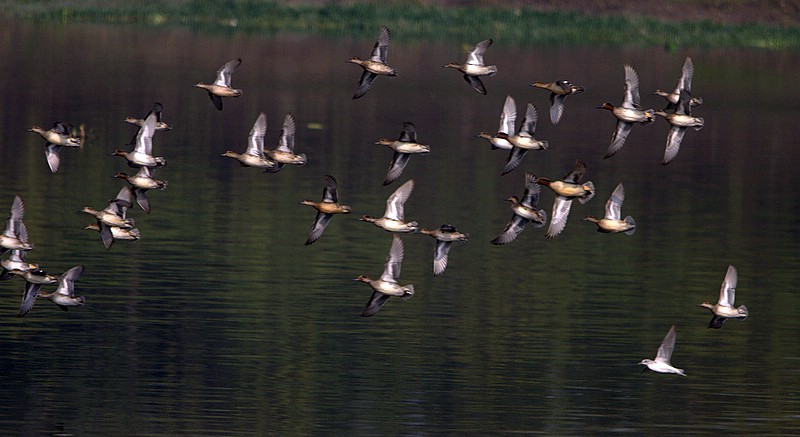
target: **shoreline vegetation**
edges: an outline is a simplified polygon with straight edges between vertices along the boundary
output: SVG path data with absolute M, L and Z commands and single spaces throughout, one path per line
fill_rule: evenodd
M 712 48 L 757 48 L 773 50 L 800 50 L 800 25 L 792 23 L 785 25 L 767 24 L 772 19 L 742 8 L 737 19 L 712 19 L 713 15 L 699 12 L 707 11 L 703 1 L 665 0 L 664 4 L 678 8 L 696 8 L 695 13 L 687 13 L 684 20 L 675 20 L 664 16 L 642 15 L 613 7 L 580 9 L 572 2 L 565 2 L 573 7 L 557 8 L 528 7 L 523 5 L 497 6 L 487 1 L 474 6 L 433 6 L 423 2 L 349 3 L 293 2 L 287 5 L 255 0 L 202 1 L 198 0 L 171 1 L 155 0 L 141 3 L 94 0 L 28 1 L 0 1 L 3 6 L 0 18 L 42 23 L 83 24 L 116 24 L 152 27 L 188 27 L 199 31 L 218 32 L 242 31 L 248 33 L 309 33 L 371 37 L 381 25 L 392 22 L 392 30 L 419 39 L 460 38 L 466 40 L 482 39 L 487 35 L 522 45 L 538 44 L 622 46 L 656 46 L 668 49 L 689 47 Z M 731 0 L 732 7 L 749 2 Z

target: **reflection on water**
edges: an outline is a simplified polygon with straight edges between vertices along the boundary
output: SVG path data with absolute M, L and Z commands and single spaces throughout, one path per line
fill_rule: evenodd
M 579 47 L 510 47 L 497 40 L 485 57 L 501 71 L 484 81 L 489 95 L 481 96 L 442 64 L 462 58 L 461 41 L 407 41 L 394 34 L 388 60 L 401 72 L 397 78 L 379 78 L 365 98 L 350 99 L 361 71 L 343 61 L 367 53 L 374 40 L 326 40 L 303 34 L 272 37 L 195 34 L 189 31 L 96 26 L 47 28 L 9 23 L 3 27 L 0 85 L 0 207 L 4 212 L 16 193 L 24 196 L 28 230 L 36 249 L 27 256 L 55 273 L 81 263 L 87 268 L 76 286 L 88 305 L 63 313 L 43 300 L 23 319 L 15 319 L 23 284 L 17 280 L 0 283 L 7 297 L 0 302 L 2 434 L 39 434 L 63 428 L 78 435 L 153 434 L 341 434 L 517 432 L 570 435 L 592 433 L 798 433 L 798 299 L 793 291 L 798 263 L 796 147 L 797 91 L 784 85 L 800 61 L 796 54 L 731 51 L 665 51 Z M 155 100 L 163 103 L 172 131 L 155 134 L 154 149 L 170 163 L 156 175 L 170 182 L 167 190 L 151 192 L 152 214 L 131 209 L 143 240 L 104 251 L 98 235 L 81 229 L 89 222 L 81 206 L 102 207 L 121 187 L 112 174 L 126 169 L 123 160 L 107 155 L 136 134 L 123 117 L 144 115 Z M 448 222 L 471 235 L 469 242 L 454 244 L 444 276 L 431 276 L 433 239 L 407 235 L 402 280 L 414 284 L 418 293 L 408 301 L 393 299 L 370 320 L 358 316 L 371 291 L 351 280 L 360 274 L 380 275 L 391 237 L 354 217 L 381 214 L 389 194 L 408 177 L 417 181 L 405 215 L 429 228 Z M 687 132 L 680 154 L 667 168 L 660 165 L 669 125 L 635 126 L 622 151 L 603 161 L 615 120 L 597 105 L 622 100 L 623 63 L 639 71 L 644 106 L 663 104 L 651 91 L 674 86 L 687 53 L 696 67 L 693 88 L 706 102 L 694 111 L 707 119 L 704 130 Z M 505 197 L 522 192 L 524 171 L 551 178 L 561 178 L 579 158 L 586 161 L 598 198 L 575 206 L 563 234 L 546 241 L 543 230 L 527 229 L 514 243 L 497 248 L 489 244 L 511 216 Z M 587 92 L 568 99 L 565 115 L 555 128 L 544 116 L 536 132 L 551 148 L 527 156 L 519 169 L 500 178 L 507 152 L 493 151 L 475 133 L 494 130 L 506 93 L 547 113 L 547 93 L 527 85 L 562 78 L 586 86 Z M 240 167 L 220 153 L 243 148 L 254 118 L 263 110 L 268 118 L 267 147 L 274 147 L 285 112 L 298 119 L 297 148 L 309 155 L 309 164 L 272 175 Z M 25 129 L 57 120 L 86 125 L 90 138 L 81 150 L 64 150 L 60 174 L 49 174 L 40 139 Z M 380 137 L 395 138 L 403 121 L 414 121 L 420 142 L 431 145 L 432 153 L 412 159 L 400 181 L 388 187 L 381 186 L 392 151 L 372 143 Z M 707 330 L 708 312 L 694 305 L 715 298 L 728 264 L 736 265 L 740 276 L 737 301 L 751 309 L 749 320 L 728 322 L 722 330 Z M 322 238 L 310 247 L 303 246 L 315 213 L 298 201 L 319 196 L 326 172 L 338 178 L 340 200 L 354 207 L 353 215 L 334 217 Z M 639 224 L 635 236 L 597 234 L 581 217 L 601 214 L 605 200 L 620 180 L 628 192 L 624 208 Z M 232 82 L 245 93 L 218 113 L 196 82 L 210 80 L 220 64 L 235 57 L 244 59 Z M 673 364 L 686 370 L 688 378 L 641 372 L 640 359 L 651 358 L 672 323 L 679 327 Z M 553 196 L 546 190 L 540 204 L 550 213 Z

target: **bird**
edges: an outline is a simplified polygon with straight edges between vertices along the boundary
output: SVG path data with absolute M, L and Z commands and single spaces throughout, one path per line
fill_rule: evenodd
M 370 317 L 378 313 L 387 300 L 392 296 L 396 296 L 407 299 L 414 295 L 414 288 L 413 284 L 403 285 L 398 284 L 404 253 L 403 243 L 399 235 L 394 235 L 392 243 L 388 257 L 386 261 L 384 270 L 379 279 L 372 279 L 364 275 L 360 275 L 354 280 L 369 284 L 373 292 L 364 309 L 361 315 L 363 317 Z
M 151 209 L 149 200 L 146 195 L 146 191 L 152 189 L 157 189 L 161 190 L 165 189 L 167 185 L 167 181 L 158 180 L 153 177 L 154 169 L 143 165 L 135 175 L 130 176 L 123 172 L 119 172 L 114 175 L 115 178 L 125 179 L 130 184 L 132 191 L 137 203 L 146 213 L 150 213 Z
M 668 103 L 665 109 L 673 109 L 677 105 L 680 98 L 681 91 L 684 90 L 691 93 L 691 87 L 694 71 L 694 66 L 691 57 L 687 56 L 682 67 L 682 73 L 675 88 L 672 92 L 669 92 L 658 89 L 654 92 L 655 95 L 659 95 L 665 98 Z M 697 97 L 690 99 L 690 105 L 693 107 L 698 106 L 702 104 L 702 98 Z
M 131 152 L 127 152 L 121 149 L 116 150 L 110 155 L 123 157 L 127 160 L 130 167 L 136 168 L 144 166 L 149 167 L 161 167 L 166 165 L 166 160 L 162 157 L 157 157 L 152 155 L 152 141 L 155 131 L 156 117 L 155 113 L 151 113 L 146 118 L 133 140 L 129 145 L 134 145 L 134 150 Z
M 495 65 L 486 66 L 484 63 L 484 55 L 489 46 L 494 42 L 491 38 L 477 43 L 474 48 L 467 52 L 467 58 L 465 64 L 459 64 L 455 62 L 451 62 L 445 65 L 444 68 L 455 68 L 463 73 L 463 77 L 470 85 L 474 89 L 485 96 L 487 92 L 479 76 L 494 76 L 498 70 Z
M 262 168 L 268 171 L 277 171 L 278 165 L 276 162 L 266 156 L 264 152 L 264 139 L 267 128 L 267 123 L 266 116 L 262 111 L 257 118 L 248 136 L 248 144 L 246 150 L 241 154 L 229 150 L 223 153 L 222 156 L 236 159 L 242 167 L 251 167 Z
M 659 347 L 655 360 L 643 359 L 639 364 L 647 366 L 647 368 L 655 372 L 662 373 L 672 373 L 686 376 L 684 370 L 673 367 L 670 363 L 670 359 L 674 349 L 676 337 L 676 330 L 675 325 L 672 325 Z
M 415 221 L 406 222 L 404 218 L 404 204 L 410 195 L 414 187 L 414 180 L 410 179 L 394 191 L 387 200 L 384 216 L 379 218 L 367 215 L 363 215 L 359 220 L 369 222 L 389 232 L 408 233 L 414 233 L 418 232 L 418 223 Z
M 452 242 L 457 241 L 467 241 L 468 235 L 458 231 L 456 227 L 448 224 L 442 224 L 439 229 L 432 229 L 420 228 L 420 233 L 431 236 L 437 240 L 435 246 L 433 264 L 433 275 L 438 276 L 442 274 L 446 268 L 448 263 L 448 255 Z
M 38 296 L 49 300 L 58 306 L 64 311 L 68 311 L 69 307 L 74 306 L 83 306 L 85 302 L 84 296 L 75 297 L 74 292 L 74 281 L 78 280 L 84 270 L 83 266 L 78 265 L 73 267 L 62 274 L 58 279 L 58 288 L 53 292 L 48 294 L 39 292 Z
M 548 83 L 537 81 L 529 85 L 533 87 L 547 90 L 551 92 L 550 97 L 550 117 L 552 125 L 557 125 L 562 117 L 564 109 L 564 101 L 567 96 L 581 93 L 585 91 L 584 87 L 575 85 L 566 80 L 558 80 Z
M 137 118 L 133 117 L 126 117 L 125 122 L 141 127 L 144 123 L 146 118 L 152 113 L 156 114 L 156 118 L 155 131 L 167 131 L 171 130 L 171 126 L 165 122 L 162 121 L 161 115 L 163 111 L 163 106 L 160 102 L 155 102 L 150 112 L 142 119 Z
M 339 204 L 337 190 L 337 181 L 332 175 L 324 175 L 325 185 L 323 189 L 322 202 L 316 202 L 309 200 L 302 200 L 300 204 L 311 206 L 318 211 L 314 223 L 306 241 L 304 245 L 311 245 L 320 238 L 326 227 L 334 214 L 347 214 L 351 212 L 351 207 L 347 205 L 343 205 Z
M 375 144 L 388 146 L 395 151 L 385 178 L 383 185 L 389 185 L 400 177 L 412 154 L 426 154 L 430 152 L 430 146 L 417 143 L 417 137 L 414 123 L 406 122 L 403 125 L 403 129 L 398 140 L 394 141 L 386 139 L 379 139 Z
M 265 154 L 272 160 L 276 162 L 276 169 L 267 168 L 265 172 L 277 172 L 286 164 L 302 166 L 307 162 L 306 154 L 294 154 L 295 132 L 296 128 L 294 116 L 288 112 L 285 117 L 278 146 L 275 150 L 265 150 Z
M 2 266 L 2 270 L 0 272 L 0 280 L 7 280 L 22 273 L 39 268 L 37 264 L 27 262 L 25 259 L 27 250 L 23 249 L 11 249 L 10 254 L 8 258 L 0 261 L 0 266 Z M 26 227 L 24 223 L 20 221 L 17 230 L 17 234 L 20 241 L 24 244 L 28 244 L 28 236 Z
M 499 136 L 499 134 L 503 134 L 512 135 L 516 130 L 515 126 L 516 116 L 516 107 L 514 99 L 509 94 L 505 100 L 503 108 L 500 117 L 500 122 L 497 133 L 494 136 L 485 132 L 481 132 L 476 136 L 478 137 L 486 139 L 491 145 L 492 150 L 499 149 L 510 150 L 514 147 L 508 140 Z
M 538 201 L 540 193 L 540 186 L 536 183 L 537 177 L 530 173 L 526 173 L 525 178 L 525 189 L 524 194 L 521 200 L 513 195 L 505 200 L 510 201 L 513 215 L 501 234 L 490 242 L 494 245 L 503 245 L 511 242 L 515 240 L 529 222 L 536 228 L 541 228 L 547 223 L 547 215 L 544 209 L 538 209 Z
M 565 226 L 569 213 L 573 199 L 578 199 L 581 204 L 584 204 L 593 198 L 595 194 L 594 184 L 590 181 L 584 183 L 580 183 L 587 169 L 587 167 L 584 161 L 578 160 L 573 170 L 565 176 L 562 180 L 554 181 L 541 177 L 536 179 L 537 184 L 548 186 L 556 195 L 555 197 L 550 225 L 546 234 L 547 238 L 553 239 L 562 232 Z
M 141 232 L 136 228 L 132 228 L 126 229 L 114 226 L 110 226 L 111 240 L 104 240 L 104 245 L 108 244 L 106 248 L 110 248 L 114 241 L 118 240 L 135 241 L 141 239 Z M 102 230 L 99 224 L 94 222 L 86 226 L 84 229 L 92 230 L 100 233 Z
M 713 315 L 708 326 L 710 328 L 719 329 L 728 318 L 742 319 L 743 320 L 747 318 L 749 314 L 747 307 L 742 305 L 737 308 L 733 307 L 738 279 L 738 274 L 736 269 L 731 265 L 729 265 L 721 287 L 718 301 L 716 305 L 712 305 L 707 301 L 697 306 L 707 308 L 711 311 Z
M 623 220 L 621 217 L 621 206 L 625 197 L 624 185 L 620 182 L 612 193 L 605 206 L 605 214 L 603 218 L 599 219 L 597 217 L 590 215 L 583 220 L 596 223 L 598 232 L 605 233 L 624 233 L 627 235 L 633 235 L 636 228 L 635 220 L 630 216 L 626 216 Z
M 618 119 L 616 128 L 606 154 L 603 158 L 609 158 L 618 152 L 623 146 L 631 130 L 633 123 L 649 124 L 654 121 L 653 109 L 642 110 L 640 105 L 639 82 L 638 73 L 629 65 L 625 65 L 625 93 L 621 106 L 617 107 L 605 101 L 598 109 L 608 109 Z
M 200 88 L 205 89 L 214 105 L 221 112 L 223 107 L 222 97 L 238 97 L 242 95 L 242 89 L 235 89 L 231 87 L 231 78 L 234 71 L 242 62 L 241 58 L 237 58 L 226 63 L 221 68 L 217 70 L 217 79 L 211 84 L 206 84 L 202 82 L 198 82 L 193 86 Z
M 358 57 L 353 57 L 345 62 L 360 65 L 364 70 L 358 82 L 357 88 L 352 98 L 355 100 L 365 95 L 378 75 L 383 75 L 391 77 L 397 76 L 397 71 L 386 63 L 386 59 L 390 37 L 390 30 L 385 26 L 381 26 L 379 36 L 374 46 L 371 57 L 367 60 L 363 60 Z
M 27 241 L 27 231 L 22 239 L 21 232 L 24 225 L 22 221 L 24 217 L 24 204 L 21 196 L 16 195 L 12 203 L 10 211 L 10 215 L 2 234 L 0 234 L 0 255 L 9 250 L 30 250 L 34 247 Z
M 505 139 L 512 144 L 512 148 L 510 152 L 506 163 L 501 174 L 504 175 L 509 173 L 519 166 L 522 160 L 529 150 L 547 150 L 549 143 L 543 140 L 539 140 L 534 137 L 536 126 L 538 119 L 538 113 L 535 107 L 532 103 L 528 103 L 525 117 L 517 135 L 510 135 L 506 133 L 498 133 L 498 137 Z
M 102 240 L 106 249 L 110 248 L 113 241 L 112 227 L 117 227 L 123 229 L 133 229 L 134 225 L 133 219 L 127 218 L 126 215 L 127 208 L 131 207 L 132 189 L 127 185 L 123 186 L 115 199 L 110 200 L 108 206 L 104 209 L 99 211 L 89 207 L 84 207 L 82 211 L 95 217 L 97 221 Z
M 35 300 L 38 296 L 42 285 L 56 283 L 60 279 L 57 276 L 49 275 L 45 272 L 37 268 L 26 271 L 24 274 L 20 274 L 26 281 L 26 286 L 24 290 L 19 312 L 17 317 L 22 317 L 30 311 L 34 304 Z
M 57 173 L 60 165 L 60 150 L 62 146 L 71 147 L 81 147 L 81 142 L 79 138 L 72 136 L 71 131 L 71 125 L 58 121 L 54 123 L 53 128 L 46 130 L 35 125 L 28 130 L 34 132 L 42 136 L 47 142 L 45 145 L 45 154 L 48 165 L 52 173 Z
M 656 110 L 653 115 L 662 116 L 671 126 L 669 133 L 668 133 L 662 165 L 668 165 L 677 155 L 687 127 L 692 127 L 698 132 L 704 125 L 704 119 L 701 117 L 695 117 L 691 115 L 691 98 L 687 90 L 682 90 L 680 99 L 675 107 L 673 113 L 668 113 L 664 110 Z

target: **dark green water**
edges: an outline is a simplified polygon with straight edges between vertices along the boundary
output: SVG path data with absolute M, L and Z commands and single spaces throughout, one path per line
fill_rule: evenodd
M 574 47 L 518 48 L 497 40 L 485 57 L 501 71 L 485 81 L 487 97 L 472 91 L 457 72 L 440 68 L 449 61 L 464 61 L 459 41 L 408 42 L 394 34 L 388 61 L 401 72 L 397 78 L 379 78 L 364 99 L 350 100 L 361 69 L 343 61 L 369 55 L 374 39 L 321 39 L 308 34 L 261 37 L 96 26 L 51 28 L 7 23 L 0 32 L 0 181 L 0 213 L 4 215 L 16 193 L 25 199 L 27 229 L 36 248 L 27 257 L 55 273 L 80 263 L 87 268 L 75 287 L 88 304 L 65 313 L 43 300 L 23 319 L 15 318 L 24 284 L 18 279 L 0 283 L 0 435 L 41 435 L 62 428 L 77 435 L 329 435 L 525 433 L 553 435 L 619 434 L 794 434 L 800 432 L 798 252 L 798 91 L 791 85 L 800 62 L 797 54 L 730 50 L 665 52 L 649 49 Z M 166 191 L 149 192 L 153 213 L 131 210 L 143 239 L 104 250 L 98 235 L 82 229 L 90 220 L 81 207 L 103 207 L 124 183 L 110 176 L 128 169 L 121 158 L 107 156 L 135 135 L 135 128 L 122 122 L 127 115 L 143 116 L 157 100 L 174 130 L 155 134 L 154 150 L 170 162 L 156 177 L 170 181 Z M 354 219 L 362 214 L 381 215 L 387 195 L 409 177 L 417 181 L 405 214 L 428 228 L 449 222 L 470 235 L 470 242 L 454 245 L 445 275 L 431 276 L 433 240 L 423 235 L 406 236 L 401 282 L 414 284 L 418 293 L 407 301 L 392 298 L 375 318 L 358 317 L 372 291 L 351 279 L 361 274 L 379 276 L 391 242 L 390 234 Z M 616 122 L 597 105 L 622 100 L 624 63 L 639 71 L 643 105 L 658 108 L 664 103 L 650 91 L 674 87 L 686 54 L 695 60 L 694 92 L 706 101 L 694 112 L 707 120 L 704 130 L 687 132 L 679 156 L 667 167 L 660 166 L 668 125 L 635 126 L 623 150 L 609 160 L 602 160 Z M 578 158 L 586 161 L 598 196 L 585 205 L 575 204 L 564 233 L 552 241 L 532 227 L 506 247 L 490 246 L 511 215 L 505 196 L 522 194 L 524 172 L 561 178 Z M 275 145 L 284 114 L 292 111 L 298 122 L 296 150 L 309 156 L 308 165 L 266 175 L 219 156 L 226 150 L 243 151 L 248 131 L 261 110 L 268 116 L 267 147 Z M 493 151 L 476 133 L 494 130 L 507 93 L 522 107 L 531 100 L 542 115 L 536 135 L 551 142 L 547 152 L 529 153 L 518 170 L 500 177 L 507 152 Z M 50 175 L 42 152 L 43 140 L 26 129 L 58 120 L 86 126 L 90 136 L 81 150 L 63 150 L 61 172 Z M 320 197 L 324 173 L 338 178 L 340 200 L 354 207 L 353 215 L 335 217 L 321 239 L 310 247 L 303 246 L 315 212 L 297 202 Z M 420 141 L 432 146 L 430 155 L 413 157 L 399 183 L 381 186 L 392 151 L 372 142 L 398 136 L 404 121 L 415 122 Z M 730 321 L 720 330 L 705 329 L 711 314 L 695 304 L 716 299 L 728 263 L 739 269 L 737 304 L 747 304 L 751 315 L 747 321 Z M 628 192 L 622 213 L 634 215 L 639 228 L 634 236 L 600 234 L 580 217 L 602 214 L 605 201 L 620 180 Z M 244 59 L 232 82 L 245 93 L 218 112 L 194 82 L 213 80 L 215 69 L 236 56 Z M 547 93 L 527 86 L 534 81 L 565 78 L 588 88 L 584 94 L 568 98 L 562 123 L 553 127 L 547 118 Z M 653 356 L 671 324 L 679 328 L 673 362 L 690 376 L 644 373 L 636 363 Z M 540 204 L 550 213 L 553 195 L 545 190 Z

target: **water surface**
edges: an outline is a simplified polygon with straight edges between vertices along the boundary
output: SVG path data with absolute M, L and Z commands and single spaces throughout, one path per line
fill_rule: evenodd
M 457 72 L 440 68 L 449 61 L 463 61 L 463 47 L 478 41 L 410 41 L 394 34 L 388 60 L 401 72 L 397 78 L 379 78 L 364 99 L 351 100 L 361 69 L 344 61 L 353 55 L 367 57 L 375 40 L 291 35 L 262 36 L 96 26 L 43 27 L 7 22 L 0 34 L 4 57 L 0 59 L 0 209 L 5 212 L 16 193 L 25 199 L 27 228 L 35 247 L 27 258 L 56 273 L 80 263 L 87 268 L 76 287 L 88 304 L 65 313 L 43 300 L 22 320 L 15 317 L 24 283 L 17 279 L 0 284 L 7 298 L 0 300 L 0 434 L 39 435 L 61 429 L 79 435 L 330 435 L 520 433 L 556 435 L 605 434 L 798 434 L 798 281 L 797 135 L 798 91 L 788 86 L 800 64 L 798 55 L 767 51 L 510 46 L 497 39 L 485 57 L 501 71 L 485 81 L 487 97 L 472 91 Z M 135 128 L 122 122 L 127 115 L 143 116 L 157 100 L 174 130 L 155 134 L 154 150 L 170 162 L 156 177 L 170 181 L 166 191 L 149 192 L 153 213 L 131 210 L 143 239 L 104 250 L 98 235 L 82 229 L 91 219 L 78 211 L 84 206 L 103 207 L 124 182 L 110 177 L 118 171 L 131 171 L 120 158 L 107 156 L 135 136 Z M 407 302 L 392 298 L 375 318 L 359 318 L 371 290 L 351 280 L 360 274 L 379 276 L 391 242 L 390 234 L 354 219 L 362 214 L 381 215 L 388 195 L 409 177 L 417 181 L 405 215 L 430 228 L 447 222 L 470 234 L 470 242 L 454 245 L 445 275 L 431 276 L 434 240 L 422 235 L 406 236 L 401 283 L 413 283 L 418 293 Z M 687 132 L 680 154 L 668 167 L 660 166 L 668 125 L 663 120 L 634 128 L 624 148 L 610 160 L 602 160 L 616 122 L 597 105 L 622 101 L 624 63 L 639 70 L 643 106 L 660 107 L 664 102 L 650 92 L 674 86 L 686 55 L 696 63 L 693 90 L 706 102 L 694 112 L 706 118 L 706 128 Z M 512 215 L 504 197 L 522 194 L 524 172 L 560 179 L 578 158 L 586 161 L 598 195 L 585 205 L 575 204 L 564 233 L 552 241 L 532 227 L 506 247 L 489 245 Z M 309 164 L 266 175 L 219 156 L 226 150 L 242 151 L 251 125 L 262 110 L 268 117 L 267 146 L 275 145 L 285 112 L 298 119 L 297 151 L 308 153 Z M 500 177 L 507 156 L 474 135 L 494 131 L 507 93 L 522 107 L 532 101 L 542 115 L 536 135 L 551 142 L 549 151 L 529 153 L 518 170 Z M 25 129 L 58 120 L 85 125 L 89 136 L 82 150 L 63 150 L 61 172 L 49 174 L 40 138 Z M 372 143 L 379 138 L 399 136 L 404 120 L 416 123 L 419 140 L 432 146 L 430 155 L 413 157 L 398 183 L 381 186 L 392 151 Z M 337 177 L 340 197 L 355 213 L 334 218 L 322 238 L 310 247 L 303 246 L 315 212 L 298 201 L 320 198 L 324 173 Z M 722 330 L 705 329 L 711 314 L 695 304 L 716 299 L 728 263 L 739 270 L 737 301 L 751 309 L 748 321 L 729 321 Z M 633 215 L 639 225 L 634 236 L 600 234 L 580 217 L 602 214 L 604 203 L 619 181 L 627 187 L 623 213 Z M 216 68 L 238 56 L 244 60 L 232 80 L 245 94 L 218 112 L 195 82 L 213 80 Z M 565 115 L 557 127 L 547 120 L 548 94 L 527 84 L 562 77 L 587 87 L 587 92 L 567 99 Z M 686 370 L 688 377 L 641 372 L 640 359 L 652 358 L 671 324 L 679 326 L 673 364 Z M 541 206 L 551 212 L 553 194 L 543 190 Z

